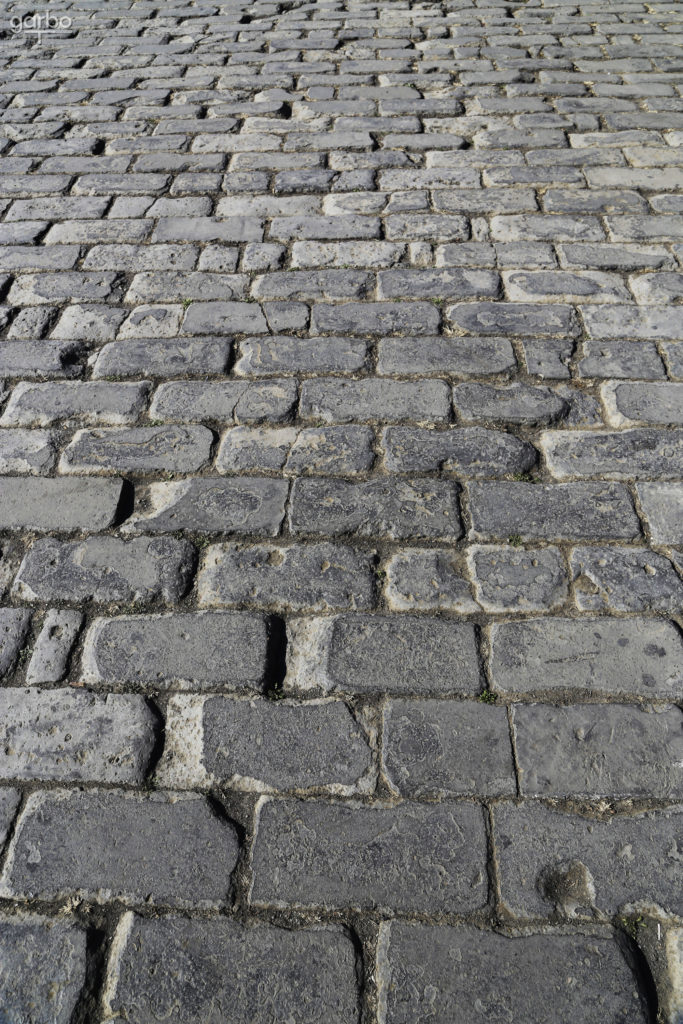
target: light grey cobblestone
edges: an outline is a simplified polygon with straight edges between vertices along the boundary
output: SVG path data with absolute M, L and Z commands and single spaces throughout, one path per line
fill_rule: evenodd
M 30 913 L 0 919 L 0 956 L 3 966 L 0 976 L 0 1004 L 8 1020 L 25 1021 L 35 1024 L 69 1024 L 86 981 L 86 932 L 67 916 L 63 921 Z

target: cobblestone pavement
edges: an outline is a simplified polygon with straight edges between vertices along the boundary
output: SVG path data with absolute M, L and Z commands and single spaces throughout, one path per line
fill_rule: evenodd
M 528 0 L 285 0 L 67 0 L 43 6 L 54 21 L 40 37 L 20 4 L 1 4 L 0 319 L 0 1021 L 11 1024 L 607 1024 L 683 1021 L 683 655 L 683 5 L 673 2 Z

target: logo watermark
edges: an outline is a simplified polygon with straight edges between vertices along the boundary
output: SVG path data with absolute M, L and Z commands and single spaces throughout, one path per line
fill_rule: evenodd
M 40 44 L 44 35 L 53 35 L 67 31 L 72 28 L 72 18 L 66 15 L 59 15 L 48 11 L 42 14 L 36 13 L 11 17 L 9 23 L 12 34 L 16 36 L 23 36 L 36 37 Z

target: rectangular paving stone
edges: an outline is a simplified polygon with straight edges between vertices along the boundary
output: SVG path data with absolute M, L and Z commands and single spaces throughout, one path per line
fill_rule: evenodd
M 55 456 L 55 436 L 46 430 L 0 429 L 0 474 L 15 473 L 37 475 L 49 472 L 54 464 Z
M 187 746 L 197 753 L 197 768 L 201 768 L 208 780 L 228 782 L 232 787 L 269 791 L 307 790 L 331 786 L 333 791 L 350 793 L 358 791 L 360 781 L 372 768 L 372 755 L 366 735 L 342 701 L 313 701 L 299 704 L 257 700 L 239 700 L 217 697 L 208 698 L 201 709 L 201 743 L 192 742 L 193 716 L 186 711 L 182 704 L 187 698 L 177 698 L 167 724 L 169 734 L 173 733 L 175 746 L 187 739 Z M 368 776 L 365 787 L 372 785 Z
M 237 832 L 231 824 L 215 816 L 204 798 L 193 794 L 138 794 L 107 790 L 54 790 L 33 792 L 28 797 L 10 846 L 0 884 L 0 892 L 8 898 L 57 900 L 77 893 L 97 903 L 111 900 L 158 905 L 203 907 L 225 903 L 230 887 L 230 877 L 240 852 Z
M 665 913 L 679 914 L 683 903 L 677 855 L 681 840 L 681 807 L 632 815 L 619 815 L 602 820 L 561 812 L 535 802 L 528 802 L 519 806 L 501 804 L 493 810 L 495 844 L 500 868 L 502 899 L 505 907 L 516 916 L 548 918 L 556 909 L 564 914 L 590 916 L 592 906 L 611 917 L 626 905 L 642 903 L 657 906 Z
M 325 543 L 279 546 L 264 544 L 243 546 L 228 543 L 209 546 L 199 572 L 197 586 L 198 599 L 201 606 L 227 606 L 256 603 L 281 609 L 314 611 L 371 607 L 374 593 L 370 555 L 347 546 Z
M 640 483 L 635 486 L 639 503 L 646 519 L 652 540 L 656 544 L 683 544 L 683 485 L 675 483 Z
M 289 486 L 287 481 L 253 477 L 236 477 L 226 480 L 197 478 L 175 483 L 153 483 L 146 488 L 138 489 L 136 508 L 124 527 L 124 533 L 164 533 L 182 530 L 203 533 L 264 533 L 275 536 L 278 532 L 284 516 Z
M 36 914 L 21 913 L 0 918 L 0 957 L 3 967 L 0 977 L 0 1002 L 7 1020 L 60 1024 L 70 1024 L 86 980 L 86 957 L 87 933 L 71 918 L 44 917 Z
M 679 340 L 683 331 L 683 309 L 677 306 L 662 307 L 656 306 L 641 307 L 635 306 L 614 305 L 602 307 L 581 306 L 580 311 L 589 338 L 600 339 L 675 340 Z
M 440 322 L 440 311 L 430 302 L 413 301 L 409 302 L 353 302 L 347 302 L 336 305 L 319 302 L 313 307 L 311 323 L 311 332 L 322 333 L 361 335 L 370 334 L 399 334 L 434 333 L 438 330 Z
M 506 708 L 462 701 L 401 699 L 388 701 L 383 714 L 383 769 L 391 784 L 405 798 L 430 800 L 461 795 L 499 796 L 516 794 L 516 785 Z
M 187 382 L 183 381 L 161 384 L 155 393 L 150 409 L 150 418 L 165 421 L 194 422 L 204 420 L 227 422 L 258 422 L 262 420 L 276 422 L 287 419 L 297 399 L 297 386 L 295 381 L 286 379 L 274 379 L 266 381 L 249 382 L 243 380 Z
M 468 485 L 472 520 L 472 535 L 476 539 L 519 537 L 524 540 L 599 539 L 634 539 L 640 536 L 639 522 L 626 487 L 622 484 L 605 482 L 580 482 L 569 484 L 539 484 L 501 481 L 497 482 L 473 482 Z
M 254 303 L 225 301 L 211 302 L 196 301 L 187 308 L 182 326 L 182 333 L 192 335 L 203 335 L 215 333 L 226 334 L 260 334 L 269 333 L 265 317 L 258 304 Z
M 569 578 L 561 552 L 557 547 L 535 548 L 525 548 L 508 545 L 471 545 L 467 553 L 467 560 L 477 602 L 486 612 L 527 611 L 542 611 L 555 610 L 567 600 Z
M 614 612 L 647 612 L 654 611 L 676 613 L 683 603 L 683 583 L 668 558 L 644 548 L 591 547 L 574 548 L 570 557 L 570 566 L 574 580 L 575 598 L 578 607 L 583 610 L 595 610 L 608 609 Z
M 300 413 L 303 420 L 318 419 L 328 423 L 344 423 L 356 420 L 360 421 L 379 420 L 391 422 L 410 420 L 421 422 L 443 421 L 448 417 L 450 405 L 450 392 L 445 382 L 436 380 L 404 382 L 377 379 L 353 380 L 321 377 L 304 381 L 301 388 Z
M 460 376 L 497 374 L 516 367 L 516 359 L 510 341 L 506 338 L 432 337 L 382 338 L 378 345 L 377 374 L 398 375 L 419 375 L 442 374 Z
M 19 382 L 13 390 L 0 422 L 4 426 L 47 426 L 54 423 L 75 418 L 87 424 L 121 425 L 134 422 L 146 408 L 149 386 L 147 382 L 125 383 L 92 382 L 88 381 L 38 384 Z
M 25 555 L 14 583 L 13 595 L 25 601 L 110 602 L 147 602 L 156 598 L 169 602 L 178 601 L 188 589 L 194 570 L 195 550 L 189 542 L 171 538 L 139 538 L 129 541 L 106 535 L 86 537 L 83 541 L 66 542 L 50 537 L 38 539 Z
M 296 1019 L 297 1024 L 314 1024 L 323 1019 L 329 1024 L 359 1024 L 359 996 L 356 969 L 356 951 L 352 940 L 339 928 L 282 929 L 263 924 L 249 926 L 230 918 L 194 920 L 172 916 L 154 920 L 128 913 L 121 918 L 115 940 L 121 954 L 110 967 L 105 984 L 106 1011 L 129 1019 L 133 1014 L 138 1024 L 152 1024 L 170 1012 L 180 1014 L 184 1024 L 205 1024 L 213 1014 L 237 1024 L 270 1024 L 273 1019 Z M 158 975 L 158 964 L 164 962 L 163 976 Z
M 48 690 L 5 688 L 0 691 L 0 777 L 6 779 L 27 780 L 142 784 L 156 743 L 156 719 L 143 698 L 135 695 L 109 694 L 105 697 L 71 689 Z
M 458 485 L 447 481 L 380 478 L 357 483 L 327 479 L 301 479 L 294 482 L 290 501 L 289 524 L 293 534 L 320 534 L 331 536 L 342 534 L 388 538 L 394 540 L 418 538 L 441 539 L 457 539 L 462 532 L 458 502 Z
M 480 335 L 513 336 L 527 337 L 532 336 L 568 337 L 576 334 L 575 315 L 572 306 L 561 304 L 502 302 L 484 302 L 463 303 L 446 307 L 445 312 L 446 321 L 458 335 L 464 332 Z
M 591 618 L 551 618 L 494 624 L 491 635 L 491 676 L 497 691 L 513 694 L 570 690 L 582 695 L 607 694 L 677 699 L 683 687 L 683 672 L 681 656 L 681 639 L 674 624 L 660 619 L 595 617 Z
M 594 431 L 545 431 L 540 440 L 549 468 L 555 479 L 564 480 L 574 477 L 600 477 L 610 480 L 622 480 L 634 478 L 663 478 L 680 477 L 683 472 L 683 430 L 659 430 L 651 428 L 635 428 L 628 430 L 604 432 Z
M 353 614 L 290 623 L 291 647 L 288 651 L 288 666 L 285 686 L 296 691 L 318 689 L 324 692 L 366 693 L 387 692 L 402 695 L 429 695 L 474 694 L 480 689 L 481 677 L 474 625 L 467 623 L 430 617 L 416 617 Z
M 601 396 L 606 408 L 608 423 L 614 427 L 631 426 L 643 423 L 667 425 L 683 425 L 683 385 L 675 383 L 664 384 L 635 381 L 608 381 L 601 386 Z
M 59 682 L 65 676 L 72 648 L 83 622 L 83 616 L 80 611 L 68 609 L 51 609 L 46 612 L 40 633 L 35 643 L 32 655 L 26 670 L 26 683 L 30 685 Z
M 406 802 L 394 808 L 353 806 L 310 801 L 272 800 L 265 802 L 260 811 L 253 857 L 254 880 L 251 892 L 252 904 L 297 907 L 384 909 L 419 912 L 466 912 L 483 907 L 487 901 L 485 832 L 482 809 L 474 804 L 452 803 L 433 806 Z
M 154 376 L 171 377 L 224 372 L 228 363 L 232 346 L 231 338 L 198 337 L 182 339 L 153 339 L 139 338 L 119 340 L 103 346 L 95 355 L 92 372 L 93 378 Z
M 77 431 L 61 458 L 60 469 L 66 473 L 140 473 L 161 471 L 187 473 L 199 470 L 209 459 L 214 436 L 205 426 L 175 426 L 169 427 L 108 428 Z
M 495 1020 L 496 1015 L 531 1024 L 545 1024 L 550 1009 L 561 1020 L 580 1020 L 586 1024 L 625 1020 L 644 1023 L 647 1019 L 638 994 L 636 979 L 612 937 L 548 933 L 511 936 L 467 927 L 438 926 L 395 921 L 380 925 L 380 1001 L 386 1009 L 386 1024 L 409 1024 L 421 1018 L 437 1024 L 449 1024 L 457 1020 Z
M 12 305 L 25 306 L 47 303 L 59 303 L 71 300 L 82 300 L 89 301 L 106 299 L 109 295 L 115 280 L 115 274 L 111 272 L 90 273 L 86 272 L 22 274 L 15 279 L 8 294 L 8 300 Z
M 0 479 L 0 528 L 10 530 L 30 529 L 40 532 L 58 530 L 62 532 L 72 532 L 80 530 L 97 531 L 108 528 L 113 524 L 121 498 L 123 483 L 121 479 L 97 480 L 82 477 L 62 478 L 33 478 L 5 477 Z
M 513 705 L 513 723 L 516 753 L 519 766 L 521 791 L 525 796 L 624 799 L 639 797 L 662 799 L 679 799 L 683 792 L 683 723 L 680 709 L 671 706 L 650 712 L 632 706 L 587 704 L 569 707 L 534 705 Z
M 84 682 L 95 686 L 118 684 L 135 684 L 145 688 L 177 688 L 201 690 L 257 689 L 266 674 L 268 629 L 264 616 L 260 614 L 225 612 L 214 613 L 200 612 L 141 615 L 94 619 L 85 639 L 81 676 Z
M 363 340 L 343 337 L 301 338 L 290 336 L 275 335 L 268 337 L 246 338 L 240 344 L 240 357 L 235 364 L 235 373 L 245 377 L 300 372 L 323 373 L 350 372 L 364 368 L 368 344 Z
M 352 425 L 299 429 L 295 427 L 235 427 L 225 432 L 216 459 L 216 469 L 222 473 L 249 471 L 282 470 L 286 473 L 299 475 L 356 474 L 369 470 L 375 461 L 373 448 L 374 432 L 370 427 Z
M 500 292 L 500 279 L 497 273 L 487 270 L 464 270 L 457 268 L 444 268 L 442 269 L 401 269 L 381 271 L 378 275 L 378 293 L 380 298 L 386 299 L 401 298 L 407 296 L 422 298 L 435 298 L 440 299 L 497 297 Z
M 475 428 L 448 427 L 444 430 L 409 427 L 389 427 L 381 434 L 386 468 L 391 472 L 425 472 L 441 470 L 469 477 L 488 476 L 499 476 L 532 469 L 538 456 L 532 445 L 504 432 Z

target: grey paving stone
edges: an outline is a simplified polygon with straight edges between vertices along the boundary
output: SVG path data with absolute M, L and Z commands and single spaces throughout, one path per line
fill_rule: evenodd
M 46 612 L 41 630 L 34 646 L 33 652 L 26 671 L 26 682 L 30 685 L 59 682 L 63 678 L 66 672 L 71 651 L 83 621 L 83 616 L 79 611 L 66 609 L 51 609 Z
M 657 611 L 677 613 L 683 599 L 683 584 L 670 561 L 662 555 L 643 548 L 601 547 L 583 547 L 572 550 L 570 562 L 577 605 L 582 610 L 607 610 L 621 612 Z
M 262 311 L 256 303 L 222 301 L 218 302 L 206 302 L 198 301 L 191 304 L 187 310 L 182 325 L 182 332 L 191 335 L 203 335 L 215 333 L 226 334 L 263 334 L 269 331 Z
M 86 981 L 86 932 L 69 917 L 59 919 L 24 913 L 14 916 L 4 916 L 0 921 L 0 957 L 3 967 L 0 977 L 0 1002 L 7 1020 L 31 1024 L 69 1024 Z
M 47 426 L 57 422 L 74 419 L 87 424 L 121 425 L 134 422 L 146 408 L 149 383 L 66 382 L 37 384 L 21 383 L 16 385 L 0 421 L 3 426 Z
M 16 473 L 36 475 L 49 472 L 55 462 L 55 443 L 53 435 L 47 431 L 18 429 L 0 429 L 0 473 Z
M 443 381 L 433 380 L 406 382 L 373 379 L 348 381 L 336 378 L 323 378 L 304 380 L 301 388 L 300 415 L 304 420 L 319 419 L 329 423 L 343 423 L 355 420 L 365 421 L 376 420 L 392 422 L 406 420 L 421 422 L 443 421 L 447 418 L 450 405 L 449 389 Z
M 510 340 L 503 338 L 489 338 L 409 337 L 405 338 L 386 338 L 379 341 L 377 373 L 390 375 L 427 374 L 445 374 L 458 376 L 483 375 L 500 373 L 516 368 L 516 360 Z
M 346 705 L 341 701 L 294 704 L 264 700 L 250 701 L 213 697 L 203 705 L 203 734 L 202 765 L 212 779 L 267 790 L 287 791 L 325 786 L 353 790 L 371 766 L 371 751 L 366 737 Z
M 560 551 L 556 547 L 522 549 L 510 546 L 484 545 L 473 545 L 468 552 L 468 558 L 476 600 L 486 612 L 527 611 L 542 611 L 556 609 L 564 603 L 568 596 L 568 574 Z
M 388 701 L 383 714 L 383 768 L 391 783 L 403 797 L 414 799 L 433 799 L 472 794 L 487 796 L 516 795 L 516 786 L 506 709 L 479 703 L 436 700 L 402 700 Z
M 156 741 L 155 717 L 141 696 L 113 694 L 103 697 L 72 689 L 45 690 L 5 688 L 0 691 L 1 726 L 0 777 L 15 780 L 29 780 L 142 784 Z
M 511 936 L 465 927 L 438 926 L 394 921 L 381 925 L 380 998 L 386 1009 L 386 1024 L 408 1024 L 418 1018 L 441 1024 L 469 1016 L 473 1023 L 497 1019 L 523 1019 L 530 1024 L 546 1022 L 549 1010 L 567 1020 L 580 1019 L 587 1024 L 600 1024 L 604 1021 L 646 1021 L 635 978 L 613 938 L 550 933 Z
M 602 307 L 580 306 L 581 313 L 589 338 L 601 340 L 605 339 L 674 340 L 680 338 L 683 321 L 683 311 L 677 307 L 645 307 L 615 305 Z
M 176 602 L 184 595 L 192 578 L 195 560 L 195 549 L 189 542 L 170 538 L 139 538 L 128 541 L 107 535 L 90 537 L 80 541 L 65 542 L 50 537 L 37 540 L 24 557 L 13 587 L 13 594 L 23 601 L 120 602 L 144 602 L 160 598 L 167 602 Z
M 8 300 L 11 304 L 20 306 L 67 301 L 71 299 L 90 301 L 100 299 L 106 299 L 109 295 L 115 280 L 115 274 L 110 272 L 92 273 L 57 273 L 23 274 L 15 280 L 8 294 Z
M 351 372 L 362 369 L 365 363 L 367 346 L 365 341 L 342 337 L 302 338 L 282 336 L 270 336 L 243 340 L 240 344 L 240 356 L 235 365 L 235 372 L 241 376 L 260 376 L 270 374 L 300 372 L 320 373 Z
M 472 597 L 471 588 L 462 565 L 458 565 L 452 550 L 445 548 L 418 549 L 403 548 L 400 552 L 392 555 L 386 564 L 386 601 L 393 611 L 427 611 L 440 609 L 464 613 L 479 611 L 479 607 Z
M 61 471 L 68 473 L 101 473 L 116 472 L 133 473 L 156 472 L 173 472 L 186 473 L 198 470 L 208 462 L 214 435 L 204 426 L 176 426 L 171 427 L 105 428 L 90 430 L 78 430 L 63 455 L 60 464 Z
M 136 508 L 124 527 L 124 532 L 151 533 L 163 533 L 183 530 L 201 533 L 262 533 L 277 535 L 284 516 L 289 486 L 285 481 L 254 477 L 234 477 L 228 480 L 197 478 L 175 483 L 153 483 L 138 491 Z
M 94 378 L 151 376 L 170 377 L 224 372 L 228 363 L 232 346 L 230 338 L 207 338 L 185 339 L 150 339 L 140 338 L 120 340 L 104 346 L 96 354 L 92 370 Z
M 115 337 L 118 329 L 126 316 L 126 310 L 100 304 L 93 304 L 75 303 L 65 308 L 51 334 L 54 339 L 86 341 L 91 344 L 96 341 L 109 341 Z
M 663 380 L 666 376 L 665 367 L 654 343 L 645 341 L 588 341 L 584 343 L 584 356 L 578 363 L 578 377 L 589 378 L 629 378 L 651 380 Z
M 378 292 L 380 298 L 389 299 L 401 298 L 407 296 L 423 298 L 452 299 L 498 297 L 500 290 L 500 279 L 497 273 L 487 270 L 465 270 L 457 268 L 445 268 L 441 269 L 401 269 L 381 271 L 378 275 Z
M 298 475 L 335 473 L 354 474 L 370 469 L 374 461 L 373 443 L 374 434 L 371 428 L 359 425 L 299 429 L 295 427 L 234 427 L 224 434 L 216 459 L 217 471 L 228 473 L 245 471 L 284 470 Z
M 462 532 L 458 503 L 459 485 L 446 481 L 393 479 L 384 477 L 358 483 L 325 479 L 295 480 L 290 500 L 289 524 L 293 534 L 321 534 L 331 536 L 342 534 L 388 538 L 394 540 L 421 538 L 432 539 L 457 539 Z
M 107 979 L 107 1010 L 124 1018 L 134 1017 L 138 1024 L 152 1024 L 167 1015 L 180 1013 L 185 1024 L 204 1024 L 212 1015 L 227 1016 L 237 1024 L 269 1024 L 275 1014 L 280 1020 L 296 1019 L 299 1024 L 315 1024 L 323 1018 L 330 1024 L 358 1024 L 359 1000 L 354 943 L 341 929 L 320 927 L 293 931 L 262 924 L 252 927 L 232 919 L 193 920 L 171 916 L 156 920 L 130 915 L 124 916 L 118 929 L 123 947 L 119 960 Z M 160 977 L 159 964 L 165 965 Z
M 405 302 L 367 302 L 348 302 L 338 305 L 318 303 L 313 307 L 311 326 L 312 332 L 321 333 L 361 335 L 370 334 L 395 334 L 393 335 L 424 333 L 429 334 L 438 331 L 441 317 L 438 308 L 430 302 L 417 301 Z
M 54 899 L 75 891 L 96 902 L 117 900 L 172 906 L 206 906 L 225 903 L 230 887 L 230 877 L 237 861 L 239 844 L 235 827 L 214 815 L 206 801 L 198 795 L 153 793 L 146 795 L 116 791 L 53 790 L 33 792 L 28 798 L 11 844 L 0 884 L 3 895 L 24 899 L 35 898 Z M 193 863 L 193 870 L 188 873 L 187 864 Z
M 500 302 L 471 302 L 447 307 L 445 311 L 446 320 L 456 333 L 466 332 L 474 334 L 507 336 L 514 335 L 525 337 L 531 335 L 564 336 L 576 334 L 573 308 L 567 305 Z
M 166 421 L 194 422 L 203 420 L 227 422 L 239 422 L 280 421 L 289 417 L 297 397 L 296 381 L 285 379 L 250 382 L 242 380 L 189 382 L 183 381 L 161 384 L 154 396 L 150 409 L 151 418 Z
M 554 707 L 536 704 L 512 706 L 516 752 L 519 765 L 521 791 L 523 795 L 620 799 L 638 797 L 679 799 L 683 790 L 683 733 L 680 708 L 672 707 L 649 713 L 636 707 L 591 704 L 568 707 Z
M 205 613 L 200 612 L 142 615 L 95 619 L 86 636 L 83 653 L 82 680 L 96 686 L 115 683 L 134 684 L 150 689 L 171 688 L 202 690 L 256 689 L 265 677 L 266 668 L 267 625 L 263 615 L 247 613 Z M 224 656 L 225 650 L 231 653 L 228 661 Z
M 631 426 L 639 423 L 670 425 L 683 425 L 683 385 L 674 383 L 665 384 L 624 381 L 610 381 L 601 386 L 601 395 L 607 411 L 608 422 L 614 427 Z
M 486 851 L 482 808 L 468 803 L 443 804 L 436 807 L 405 803 L 393 808 L 353 806 L 307 801 L 276 800 L 265 803 L 260 812 L 253 858 L 254 881 L 250 897 L 254 904 L 334 908 L 356 907 L 414 911 L 468 912 L 484 906 L 487 899 L 485 875 Z
M 280 609 L 315 611 L 336 609 L 369 608 L 373 602 L 373 587 L 370 555 L 347 546 L 325 543 L 279 546 L 264 544 L 243 546 L 228 543 L 212 546 L 207 550 L 198 576 L 197 589 L 199 604 L 203 606 L 228 606 L 254 603 Z
M 31 615 L 28 610 L 20 608 L 0 608 L 0 676 L 7 674 L 13 666 L 29 629 Z
M 645 516 L 652 539 L 655 544 L 683 544 L 683 486 L 675 483 L 641 483 L 636 485 L 638 500 Z
M 666 431 L 649 428 L 636 428 L 617 432 L 577 431 L 546 431 L 539 440 L 551 472 L 557 479 L 564 480 L 574 477 L 600 477 L 608 479 L 659 478 L 679 477 L 683 471 L 683 431 L 677 430 Z
M 596 618 L 553 618 L 494 624 L 491 635 L 491 676 L 497 690 L 512 694 L 570 690 L 580 695 L 608 694 L 677 699 L 683 686 L 683 672 L 681 668 L 681 639 L 674 624 L 661 619 L 600 617 Z
M 2 528 L 11 530 L 28 529 L 44 532 L 55 530 L 70 532 L 81 530 L 98 531 L 108 528 L 114 522 L 122 493 L 122 480 L 116 479 L 99 481 L 86 478 L 33 478 L 5 477 L 0 482 L 0 524 Z
M 465 623 L 431 617 L 369 616 L 356 614 L 339 616 L 332 619 L 303 620 L 290 628 L 291 637 L 286 684 L 296 690 L 320 689 L 326 692 L 366 693 L 387 692 L 402 695 L 412 694 L 427 695 L 473 694 L 480 689 L 480 671 L 474 626 Z
M 539 484 L 516 482 L 473 482 L 468 485 L 473 538 L 478 539 L 518 537 L 523 540 L 600 539 L 634 539 L 640 536 L 640 527 L 629 493 L 623 484 L 604 482 L 581 482 L 570 484 Z
M 448 428 L 442 431 L 404 427 L 390 427 L 385 430 L 382 436 L 387 470 L 395 472 L 419 472 L 441 470 L 474 477 L 483 476 L 498 476 L 510 473 L 527 471 L 536 463 L 536 452 L 532 445 L 503 432 L 491 431 L 480 428 Z
M 515 424 L 547 424 L 564 418 L 569 413 L 569 404 L 551 388 L 514 384 L 505 387 L 474 383 L 457 384 L 453 390 L 453 404 L 460 420 L 465 423 L 478 422 L 489 420 Z
M 680 837 L 680 808 L 628 816 L 616 816 L 602 821 L 554 810 L 533 801 L 520 806 L 500 805 L 493 813 L 504 906 L 519 916 L 547 917 L 556 909 L 567 915 L 590 915 L 592 906 L 611 916 L 627 905 L 642 903 L 658 906 L 665 912 L 680 913 L 682 891 L 676 881 L 679 872 L 677 854 Z

